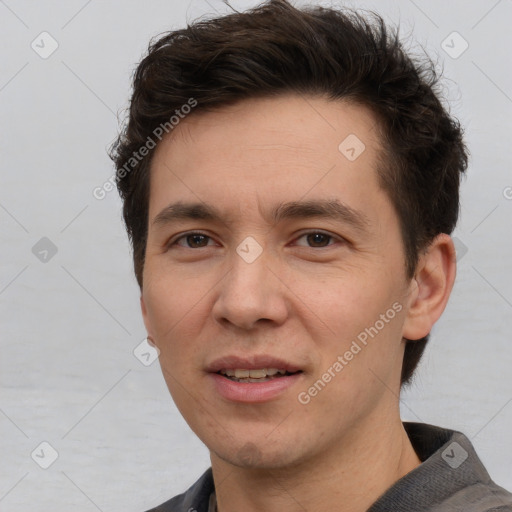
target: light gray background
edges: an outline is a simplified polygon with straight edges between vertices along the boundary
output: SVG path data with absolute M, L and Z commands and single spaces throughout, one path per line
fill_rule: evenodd
M 210 465 L 207 450 L 188 428 L 173 405 L 156 362 L 146 367 L 132 353 L 145 337 L 127 241 L 121 221 L 120 202 L 114 190 L 101 201 L 91 195 L 114 171 L 105 151 L 114 138 L 130 93 L 130 76 L 152 36 L 183 25 L 203 14 L 229 11 L 220 0 L 138 1 L 30 1 L 0 0 L 1 64 L 0 68 L 1 172 L 0 202 L 1 246 L 0 295 L 1 306 L 0 419 L 1 442 L 0 503 L 1 511 L 143 511 L 186 489 Z M 467 433 L 495 481 L 512 490 L 512 348 L 509 328 L 512 309 L 512 177 L 509 158 L 512 110 L 512 79 L 510 69 L 512 5 L 510 1 L 378 1 L 345 3 L 374 9 L 401 27 L 403 35 L 420 43 L 445 66 L 445 88 L 451 111 L 465 126 L 472 159 L 463 187 L 461 219 L 456 233 L 460 254 L 457 281 L 446 312 L 436 327 L 414 384 L 402 397 L 403 418 L 450 427 Z M 50 33 L 60 46 L 48 59 L 42 59 L 30 46 L 44 30 Z M 44 263 L 31 249 L 44 236 L 56 245 L 58 252 Z M 457 58 L 450 57 L 441 47 L 445 39 L 457 54 L 464 42 L 451 33 L 456 30 L 470 46 Z M 59 454 L 48 470 L 36 464 L 50 461 L 51 449 L 38 446 L 46 440 Z M 239 10 L 258 3 L 233 0 L 231 4 Z

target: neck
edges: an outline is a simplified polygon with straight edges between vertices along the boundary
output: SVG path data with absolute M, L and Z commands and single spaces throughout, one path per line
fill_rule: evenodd
M 347 433 L 340 442 L 326 453 L 320 453 L 305 460 L 297 461 L 291 466 L 265 469 L 236 467 L 211 453 L 212 468 L 219 512 L 243 511 L 250 512 L 264 511 L 269 512 L 302 512 L 306 510 L 336 510 L 342 512 L 364 512 L 395 482 L 418 466 L 420 462 L 398 417 L 394 423 L 385 425 L 370 419 L 365 426 L 359 424 L 354 431 Z

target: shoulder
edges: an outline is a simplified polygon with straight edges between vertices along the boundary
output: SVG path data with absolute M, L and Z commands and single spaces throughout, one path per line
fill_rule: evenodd
M 476 453 L 469 439 L 460 432 L 420 423 L 404 423 L 404 427 L 418 456 L 423 463 L 399 480 L 379 498 L 368 512 L 382 512 L 386 511 L 403 512 L 418 511 L 427 512 L 512 512 L 512 494 L 498 485 L 492 480 Z
M 203 473 L 203 474 L 188 490 L 181 494 L 174 497 L 160 505 L 147 511 L 148 512 L 208 512 L 210 495 L 214 490 L 214 485 L 211 467 Z

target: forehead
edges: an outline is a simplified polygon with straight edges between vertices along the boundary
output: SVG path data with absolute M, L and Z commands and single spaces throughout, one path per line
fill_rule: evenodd
M 171 202 L 178 200 L 211 203 L 239 215 L 254 208 L 261 212 L 273 209 L 279 203 L 304 199 L 335 198 L 355 209 L 365 210 L 369 217 L 388 198 L 378 184 L 376 169 L 382 152 L 375 118 L 369 109 L 342 101 L 331 101 L 318 97 L 287 95 L 279 97 L 245 100 L 233 105 L 209 112 L 198 112 L 182 120 L 157 147 L 151 166 L 150 220 Z

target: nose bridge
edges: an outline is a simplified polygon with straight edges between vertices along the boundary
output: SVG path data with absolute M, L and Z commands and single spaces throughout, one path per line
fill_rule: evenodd
M 248 304 L 252 303 L 255 305 L 267 295 L 268 291 L 267 289 L 270 284 L 269 279 L 268 256 L 260 245 L 256 246 L 254 242 L 246 239 L 237 247 L 234 253 L 231 257 L 231 271 L 228 273 L 225 293 L 232 295 L 239 301 Z

